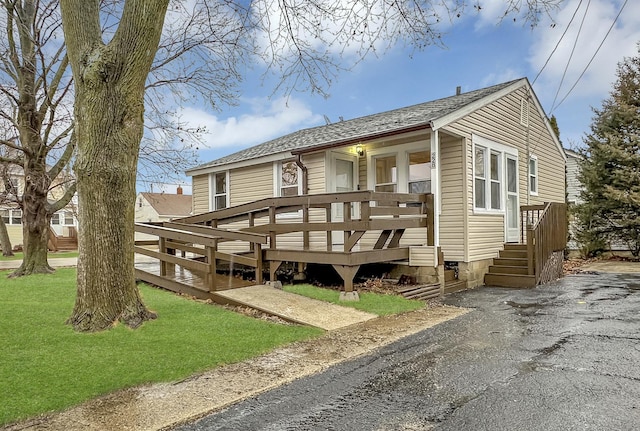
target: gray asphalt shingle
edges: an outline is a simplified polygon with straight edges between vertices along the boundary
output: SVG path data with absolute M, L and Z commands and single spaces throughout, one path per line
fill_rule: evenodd
M 363 138 L 382 133 L 386 133 L 428 123 L 449 114 L 505 88 L 520 80 L 515 80 L 496 85 L 420 104 L 353 119 L 300 130 L 234 153 L 190 169 L 195 170 L 225 165 L 241 161 L 249 160 L 287 151 L 291 151 L 328 145 L 342 141 Z

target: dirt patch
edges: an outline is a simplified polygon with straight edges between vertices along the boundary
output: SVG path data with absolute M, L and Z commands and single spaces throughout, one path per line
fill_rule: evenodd
M 442 305 L 436 301 L 430 301 L 425 308 L 404 314 L 381 317 L 358 324 L 328 332 L 316 339 L 292 344 L 251 360 L 218 368 L 180 382 L 157 384 L 120 391 L 91 401 L 61 413 L 34 419 L 30 421 L 3 428 L 7 431 L 28 430 L 67 431 L 86 430 L 154 430 L 169 429 L 178 424 L 190 421 L 249 397 L 308 375 L 322 371 L 332 365 L 365 354 L 399 339 L 459 316 L 470 310 Z

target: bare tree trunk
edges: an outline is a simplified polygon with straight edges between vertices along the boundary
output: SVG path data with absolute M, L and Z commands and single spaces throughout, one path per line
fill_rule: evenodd
M 11 242 L 9 237 L 6 225 L 1 217 L 0 220 L 0 248 L 2 248 L 2 255 L 6 257 L 15 255 L 13 254 Z
M 79 201 L 79 253 L 76 303 L 68 322 L 78 331 L 98 331 L 107 329 L 119 322 L 134 328 L 157 315 L 144 307 L 135 283 L 134 266 L 134 222 L 136 169 L 143 128 L 144 98 L 144 84 L 158 45 L 168 0 L 126 0 L 118 29 L 108 46 L 102 43 L 98 16 L 99 1 L 61 0 L 61 6 L 65 39 L 76 85 L 75 94 L 75 118 L 78 154 L 75 168 Z
M 46 165 L 43 160 L 31 160 L 26 164 L 25 175 L 25 188 L 22 206 L 23 244 L 24 258 L 20 267 L 9 276 L 18 277 L 24 275 L 53 273 L 54 269 L 49 265 L 47 259 L 49 235 L 49 226 L 51 217 L 47 207 L 47 195 L 50 183 L 46 173 Z

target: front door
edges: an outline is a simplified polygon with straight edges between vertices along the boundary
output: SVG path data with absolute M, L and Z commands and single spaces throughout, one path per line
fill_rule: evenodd
M 505 232 L 506 242 L 519 242 L 519 215 L 518 192 L 518 178 L 517 159 L 515 156 L 507 154 L 506 157 L 506 193 Z
M 351 192 L 357 190 L 357 156 L 341 153 L 331 153 L 331 167 L 329 191 L 333 193 Z M 342 203 L 332 204 L 332 209 L 331 214 L 333 222 L 340 222 L 344 220 L 344 208 Z M 333 245 L 344 245 L 344 231 L 336 231 L 332 233 L 332 241 Z M 354 213 L 355 208 L 352 207 L 352 218 L 357 217 Z

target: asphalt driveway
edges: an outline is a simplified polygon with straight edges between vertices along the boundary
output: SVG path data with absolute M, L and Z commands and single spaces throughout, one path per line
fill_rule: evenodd
M 451 295 L 444 300 L 451 305 L 475 308 L 470 313 L 408 337 L 354 360 L 336 365 L 321 373 L 298 380 L 237 404 L 194 423 L 176 429 L 186 430 L 467 430 L 634 430 L 640 426 L 640 275 L 588 272 L 565 277 L 560 281 L 530 290 L 483 288 Z

